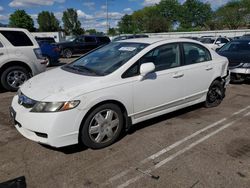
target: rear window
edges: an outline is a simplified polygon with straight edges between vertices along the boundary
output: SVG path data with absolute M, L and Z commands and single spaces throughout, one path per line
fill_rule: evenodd
M 24 32 L 20 31 L 0 31 L 1 34 L 14 46 L 33 46 L 33 44 L 31 40 L 29 38 Z
M 106 37 L 99 37 L 99 41 L 102 43 L 109 43 L 110 41 L 110 39 Z

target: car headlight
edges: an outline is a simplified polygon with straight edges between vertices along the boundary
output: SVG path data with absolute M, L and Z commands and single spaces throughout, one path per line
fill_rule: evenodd
M 245 63 L 241 66 L 244 68 L 250 68 L 250 63 Z
M 37 102 L 35 106 L 32 108 L 31 112 L 56 112 L 69 110 L 74 108 L 78 106 L 80 102 L 81 101 L 75 100 L 74 101 L 60 102 Z

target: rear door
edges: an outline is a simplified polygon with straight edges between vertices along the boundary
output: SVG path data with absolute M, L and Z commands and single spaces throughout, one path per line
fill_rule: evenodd
M 98 47 L 96 37 L 90 36 L 85 36 L 84 40 L 85 42 L 85 50 L 84 48 L 85 52 L 86 52 L 90 51 Z
M 187 102 L 195 100 L 201 98 L 207 92 L 209 87 L 213 80 L 214 68 L 214 64 L 211 58 L 211 55 L 209 51 L 204 47 L 198 44 L 194 43 L 182 43 L 183 56 L 184 64 L 182 67 L 182 71 L 184 75 L 184 88 L 185 97 Z
M 0 63 L 2 62 L 5 62 L 6 59 L 8 59 L 8 55 L 6 47 L 4 45 L 2 40 L 1 39 L 1 35 L 0 37 Z M 0 68 L 2 65 L 0 64 Z

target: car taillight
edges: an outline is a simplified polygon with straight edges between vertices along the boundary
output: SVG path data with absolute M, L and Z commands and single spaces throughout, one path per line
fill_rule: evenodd
M 39 48 L 35 48 L 37 49 L 33 49 L 35 54 L 38 60 L 39 59 L 43 59 L 44 61 L 44 57 L 42 55 L 41 49 Z
M 57 47 L 55 47 L 54 46 L 53 51 L 58 52 L 61 50 Z

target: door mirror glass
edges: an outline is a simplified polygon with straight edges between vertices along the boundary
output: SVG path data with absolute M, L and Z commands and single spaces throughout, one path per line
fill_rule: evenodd
M 154 63 L 150 62 L 146 63 L 143 63 L 140 67 L 140 80 L 141 80 L 148 74 L 154 71 L 155 70 L 155 66 Z

